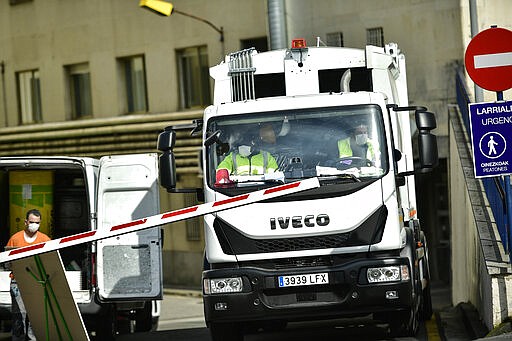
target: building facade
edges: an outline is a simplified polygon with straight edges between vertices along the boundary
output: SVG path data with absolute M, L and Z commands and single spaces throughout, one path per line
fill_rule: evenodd
M 157 135 L 165 126 L 189 122 L 201 116 L 202 109 L 212 102 L 212 85 L 207 68 L 222 61 L 224 54 L 254 46 L 260 51 L 269 49 L 276 33 L 272 27 L 276 6 L 283 11 L 281 21 L 285 30 L 278 32 L 288 40 L 298 37 L 307 39 L 309 45 L 324 45 L 363 48 L 366 44 L 381 45 L 395 41 L 406 55 L 410 103 L 425 105 L 437 114 L 441 167 L 431 178 L 417 180 L 420 186 L 429 186 L 422 199 L 427 222 L 437 228 L 431 232 L 440 259 L 448 233 L 447 200 L 438 200 L 440 207 L 429 205 L 433 198 L 447 197 L 446 162 L 448 155 L 448 105 L 455 102 L 455 72 L 463 63 L 465 49 L 471 38 L 469 0 L 388 0 L 384 1 L 354 0 L 215 0 L 177 0 L 173 2 L 175 9 L 195 17 L 175 13 L 169 17 L 160 16 L 140 8 L 137 0 L 9 0 L 0 3 L 0 155 L 69 155 L 98 157 L 102 155 L 155 151 Z M 166 227 L 164 234 L 164 279 L 166 284 L 199 286 L 204 242 L 201 220 L 197 219 Z M 200 187 L 202 183 L 199 165 L 200 138 L 189 136 L 184 130 L 176 150 L 180 187 Z M 512 29 L 512 3 L 507 0 L 476 0 L 479 31 L 494 25 Z M 162 192 L 161 210 L 166 211 L 196 204 L 196 197 L 190 194 L 169 194 Z M 433 276 L 445 277 L 440 268 Z M 494 94 L 485 93 L 487 99 Z

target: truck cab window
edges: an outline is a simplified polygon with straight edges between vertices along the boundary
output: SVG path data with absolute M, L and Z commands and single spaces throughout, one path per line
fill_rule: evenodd
M 307 177 L 333 177 L 347 175 L 358 180 L 379 178 L 387 172 L 388 166 L 382 114 L 380 108 L 375 105 L 359 105 L 351 107 L 320 108 L 279 112 L 262 112 L 235 116 L 222 116 L 209 121 L 208 131 L 221 131 L 217 142 L 208 147 L 209 175 L 207 180 L 211 188 L 259 185 L 263 182 L 288 182 Z

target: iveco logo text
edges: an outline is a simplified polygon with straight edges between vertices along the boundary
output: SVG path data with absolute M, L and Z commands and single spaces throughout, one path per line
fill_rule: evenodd
M 282 217 L 274 218 L 270 218 L 270 224 L 271 230 L 275 230 L 278 227 L 282 229 L 287 229 L 290 225 L 290 221 L 292 229 L 293 228 L 311 227 L 318 226 L 327 226 L 330 222 L 330 217 L 326 214 L 320 214 L 317 216 L 311 215 L 307 215 L 303 218 L 302 216 Z

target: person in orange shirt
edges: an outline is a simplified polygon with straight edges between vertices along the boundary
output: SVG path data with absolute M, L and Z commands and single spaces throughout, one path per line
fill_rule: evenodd
M 12 302 L 12 340 L 36 340 L 21 296 L 15 279 L 12 278 L 10 287 L 10 291 Z M 31 209 L 26 214 L 25 225 L 25 229 L 14 234 L 7 243 L 6 248 L 14 248 L 27 246 L 51 240 L 47 235 L 39 231 L 39 227 L 41 223 L 41 214 L 39 210 L 35 209 Z

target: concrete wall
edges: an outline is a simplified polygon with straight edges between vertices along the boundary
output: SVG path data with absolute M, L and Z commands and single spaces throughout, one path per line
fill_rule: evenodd
M 452 248 L 451 262 L 452 274 L 452 304 L 456 305 L 462 302 L 470 302 L 477 308 L 488 329 L 492 329 L 512 314 L 512 271 L 509 261 L 508 255 L 505 254 L 493 216 L 480 180 L 474 178 L 473 163 L 470 151 L 469 139 L 462 124 L 462 120 L 457 107 L 451 105 L 450 109 L 449 152 L 449 185 L 452 238 L 451 242 Z
M 92 84 L 93 116 L 97 118 L 121 115 L 117 89 L 122 85 L 117 75 L 116 58 L 144 54 L 146 61 L 149 113 L 173 112 L 179 109 L 176 49 L 198 46 L 208 46 L 209 65 L 215 65 L 224 58 L 219 34 L 205 23 L 177 14 L 165 18 L 140 8 L 137 1 L 115 0 L 61 1 L 57 0 L 34 0 L 11 6 L 8 1 L 0 2 L 0 59 L 4 63 L 3 90 L 6 98 L 0 97 L 0 115 L 5 117 L 0 124 L 18 125 L 18 114 L 15 72 L 33 69 L 40 69 L 43 114 L 45 122 L 65 121 L 70 117 L 66 103 L 64 65 L 89 62 Z M 235 1 L 221 0 L 210 3 L 200 0 L 178 0 L 173 2 L 176 9 L 204 18 L 225 29 L 225 51 L 234 51 L 240 49 L 240 40 L 266 36 L 266 9 L 264 1 L 256 0 Z

